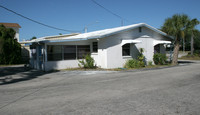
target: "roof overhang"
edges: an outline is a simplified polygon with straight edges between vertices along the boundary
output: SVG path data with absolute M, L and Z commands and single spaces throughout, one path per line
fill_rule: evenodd
M 128 43 L 134 43 L 132 44 L 141 43 L 141 41 L 137 40 L 122 40 L 121 44 L 120 45 L 122 46 Z
M 170 40 L 174 39 L 170 36 L 169 36 L 165 33 L 151 26 L 144 23 L 138 23 L 140 24 L 135 24 L 127 26 L 125 26 L 114 28 L 102 30 L 86 33 L 81 34 L 77 34 L 69 35 L 64 37 L 63 35 L 62 37 L 56 36 L 44 37 L 34 40 L 30 41 L 33 42 L 44 43 L 55 42 L 62 42 L 79 41 L 93 39 L 99 39 L 107 37 L 112 35 L 117 34 L 121 32 L 128 31 L 132 29 L 134 29 L 140 27 L 146 27 L 168 38 L 171 38 L 168 40 Z M 49 38 L 51 39 L 46 39 Z
M 158 44 L 171 44 L 171 41 L 164 41 L 158 40 L 154 40 L 153 43 L 154 46 Z

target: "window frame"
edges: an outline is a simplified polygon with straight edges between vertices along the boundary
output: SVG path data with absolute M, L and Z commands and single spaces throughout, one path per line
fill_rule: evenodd
M 142 31 L 142 27 L 139 27 L 139 33 L 143 32 Z
M 62 45 L 47 45 L 47 61 L 59 61 L 63 60 L 63 49 Z M 61 52 L 56 53 L 58 52 L 55 53 L 52 51 L 49 52 L 49 50 L 54 50 L 49 48 L 57 47 L 59 46 L 61 51 Z M 57 59 L 52 59 L 54 58 L 58 58 L 54 56 L 58 56 L 59 53 L 60 57 Z M 56 48 L 56 49 L 57 49 L 58 48 Z M 51 55 L 51 56 L 50 57 L 50 55 Z
M 47 55 L 46 53 L 47 59 L 47 61 L 56 61 L 69 60 L 74 60 L 83 59 L 85 55 L 90 54 L 91 54 L 91 45 L 47 45 L 47 50 L 46 48 Z M 66 56 L 64 56 L 68 53 L 64 53 L 67 51 L 65 51 L 66 49 L 64 48 L 68 46 L 73 46 L 75 49 L 74 48 L 75 52 L 73 53 L 75 56 L 74 58 L 73 55 L 71 59 L 70 58 L 66 58 Z M 56 46 L 60 46 L 61 48 L 61 53 L 59 53 L 61 56 L 61 58 L 54 60 L 56 59 L 52 59 L 56 57 L 56 54 L 51 52 L 54 52 L 49 50 L 53 50 L 49 48 L 52 48 Z
M 127 57 L 131 56 L 131 44 L 129 43 L 125 44 L 122 46 L 122 55 L 123 57 Z M 127 50 L 129 52 L 124 52 Z
M 87 56 L 86 55 L 91 53 L 90 49 L 90 45 L 77 45 L 77 59 L 83 59 L 85 57 L 83 56 Z M 84 51 L 86 49 L 89 51 Z M 81 50 L 82 53 L 80 53 Z M 82 48 L 81 49 L 81 47 L 82 47 Z M 88 48 L 87 49 L 87 47 L 88 47 Z
M 98 42 L 92 42 L 92 53 L 98 53 Z
M 76 45 L 63 45 L 63 60 L 76 60 L 77 59 L 77 46 Z M 67 57 L 66 54 L 70 54 L 70 55 L 73 54 L 74 56 L 72 56 L 70 57 L 70 56 Z M 69 52 L 69 51 L 73 51 L 74 50 L 75 52 Z M 67 51 L 66 49 L 68 49 Z M 69 47 L 67 48 L 67 47 Z M 74 49 L 73 49 L 74 48 Z M 69 50 L 70 49 L 70 50 Z M 75 57 L 74 57 L 75 56 Z

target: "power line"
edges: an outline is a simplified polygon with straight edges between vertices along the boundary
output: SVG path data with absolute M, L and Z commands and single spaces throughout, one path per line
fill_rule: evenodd
M 78 31 L 68 30 L 59 28 L 45 24 L 40 22 L 27 17 L 12 10 L 5 7 L 1 5 L 0 6 L 0 7 L 4 9 L 17 15 L 28 20 L 33 22 L 47 27 L 50 28 L 63 31 L 70 32 L 80 32 Z
M 123 24 L 123 20 L 125 20 L 129 22 L 131 22 L 125 18 L 124 18 L 121 16 L 113 12 L 105 7 L 94 0 L 91 0 L 91 1 L 105 10 L 115 16 L 121 19 Z

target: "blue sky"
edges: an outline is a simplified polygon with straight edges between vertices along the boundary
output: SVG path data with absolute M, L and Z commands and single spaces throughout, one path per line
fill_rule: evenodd
M 99 30 L 121 26 L 121 20 L 107 12 L 103 9 L 95 4 L 90 0 L 0 0 L 0 4 L 12 10 L 25 16 L 43 23 L 60 28 L 69 30 L 82 31 L 84 27 L 88 25 L 88 31 L 92 31 Z M 100 4 L 107 8 L 113 12 L 127 19 L 124 23 L 124 25 L 128 25 L 136 23 L 146 23 L 156 28 L 160 28 L 164 22 L 166 18 L 171 17 L 172 15 L 177 13 L 182 14 L 182 13 L 186 14 L 192 18 L 196 18 L 200 21 L 200 0 L 95 0 Z M 26 39 L 27 40 L 35 36 L 39 38 L 45 36 L 57 35 L 60 33 L 64 34 L 68 34 L 69 32 L 62 31 L 56 30 L 42 26 L 20 17 L 4 9 L 0 8 L 0 22 L 18 23 L 21 25 L 20 34 L 20 40 Z M 196 27 L 200 30 L 200 25 Z M 94 22 L 98 21 L 98 23 Z

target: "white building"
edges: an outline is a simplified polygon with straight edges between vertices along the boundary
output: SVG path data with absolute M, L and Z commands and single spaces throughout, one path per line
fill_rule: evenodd
M 19 24 L 15 23 L 0 23 L 0 25 L 3 25 L 7 28 L 11 28 L 15 30 L 16 34 L 15 33 L 15 38 L 13 39 L 16 39 L 19 43 L 19 28 L 21 28 L 21 26 Z
M 87 33 L 79 34 L 74 34 L 64 35 L 45 37 L 34 40 L 31 41 L 32 45 L 31 46 L 31 65 L 35 68 L 40 69 L 46 71 L 54 69 L 58 69 L 73 68 L 78 67 L 79 60 L 83 58 L 87 53 L 91 53 L 91 55 L 94 59 L 97 66 L 103 68 L 114 68 L 123 67 L 127 59 L 137 58 L 140 48 L 144 49 L 145 62 L 153 61 L 153 55 L 157 52 L 161 53 L 165 53 L 165 44 L 171 44 L 172 38 L 166 34 L 159 30 L 155 28 L 144 23 L 138 23 L 140 24 L 135 24 L 127 26 L 120 27 L 91 32 Z

